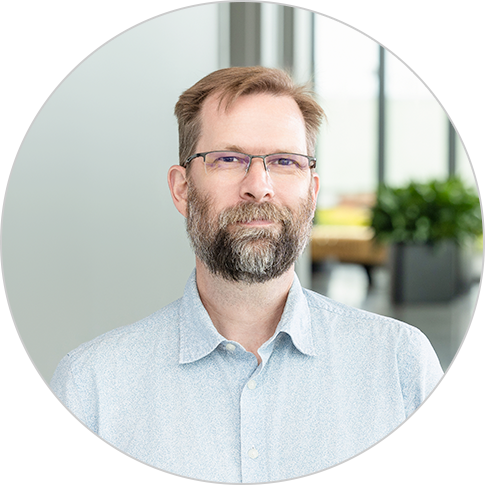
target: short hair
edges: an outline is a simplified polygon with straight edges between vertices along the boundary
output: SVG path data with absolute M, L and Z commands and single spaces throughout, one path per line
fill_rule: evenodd
M 325 116 L 324 111 L 316 101 L 313 92 L 305 85 L 296 85 L 287 73 L 279 69 L 255 66 L 253 67 L 234 67 L 221 69 L 213 72 L 205 77 L 181 94 L 174 110 L 179 126 L 179 155 L 180 165 L 185 166 L 187 159 L 195 153 L 195 148 L 201 135 L 201 120 L 200 115 L 205 99 L 214 94 L 219 95 L 220 105 L 224 101 L 226 110 L 235 102 L 238 97 L 245 95 L 267 93 L 277 95 L 284 95 L 292 97 L 299 107 L 305 122 L 308 155 L 314 155 L 316 141 L 321 122 Z

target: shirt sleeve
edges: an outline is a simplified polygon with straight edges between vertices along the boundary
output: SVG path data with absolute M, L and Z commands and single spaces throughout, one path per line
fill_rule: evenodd
M 92 430 L 96 432 L 95 427 L 95 423 L 90 423 L 85 412 L 85 406 L 80 388 L 75 379 L 70 355 L 68 354 L 61 360 L 56 369 L 50 383 L 50 387 L 54 393 L 67 408 L 70 411 L 82 422 Z
M 412 328 L 401 341 L 400 350 L 398 356 L 399 369 L 402 393 L 405 407 L 406 417 L 413 413 L 432 392 L 443 376 L 443 371 L 437 356 L 431 344 L 425 335 L 417 329 Z

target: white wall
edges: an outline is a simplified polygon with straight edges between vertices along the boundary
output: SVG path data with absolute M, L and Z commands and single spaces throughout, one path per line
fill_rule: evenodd
M 37 116 L 23 142 L 11 174 L 4 206 L 2 229 L 3 271 L 10 309 L 26 349 L 42 376 L 49 380 L 58 362 L 66 352 L 110 329 L 135 322 L 181 296 L 185 282 L 195 263 L 185 234 L 184 219 L 173 207 L 166 180 L 168 166 L 178 163 L 178 139 L 173 107 L 180 93 L 206 74 L 218 68 L 218 6 L 213 4 L 182 10 L 150 20 L 120 35 L 99 49 L 77 67 L 57 88 Z

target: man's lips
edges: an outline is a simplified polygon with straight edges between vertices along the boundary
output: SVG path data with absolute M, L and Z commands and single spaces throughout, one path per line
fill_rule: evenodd
M 265 226 L 274 224 L 274 222 L 270 220 L 254 220 L 250 221 L 241 221 L 237 223 L 246 226 Z

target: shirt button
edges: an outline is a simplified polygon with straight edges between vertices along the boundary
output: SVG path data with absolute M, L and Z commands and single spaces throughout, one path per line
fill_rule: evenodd
M 248 452 L 248 456 L 252 459 L 256 459 L 259 455 L 258 451 L 253 447 Z
M 226 344 L 226 350 L 233 352 L 236 348 L 237 347 L 233 344 L 231 343 L 227 343 L 229 344 Z
M 255 389 L 257 385 L 255 380 L 250 380 L 247 385 L 250 390 L 251 388 L 251 390 Z

